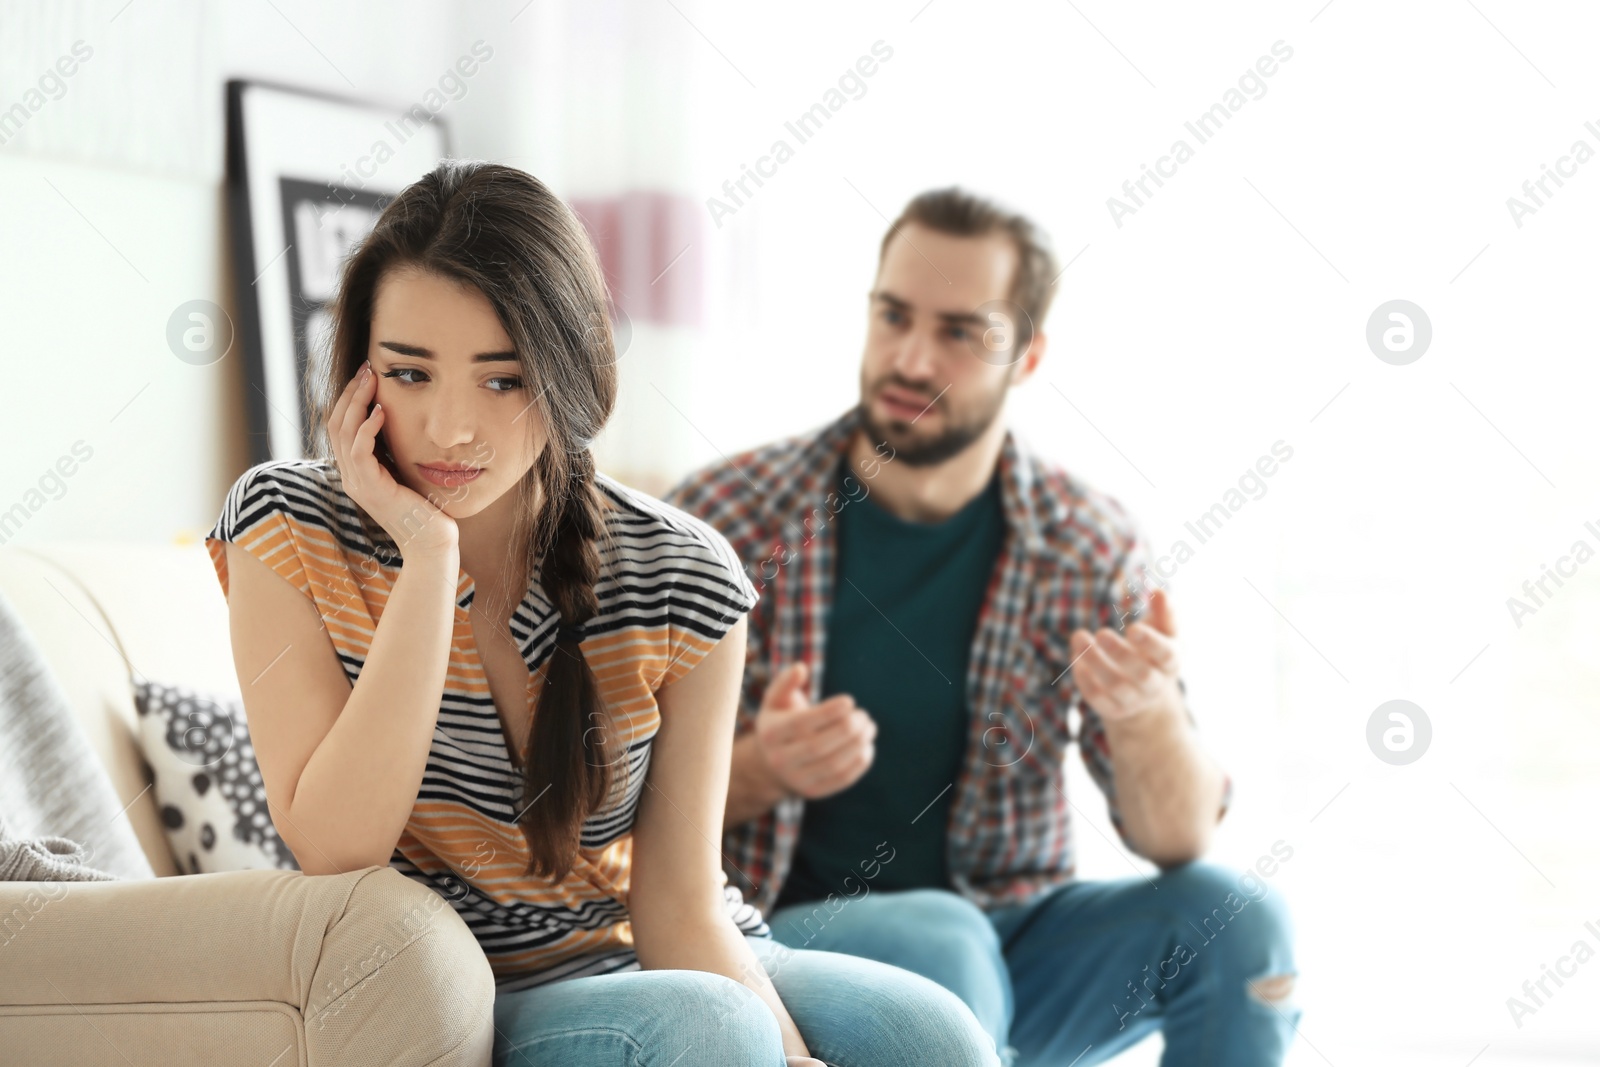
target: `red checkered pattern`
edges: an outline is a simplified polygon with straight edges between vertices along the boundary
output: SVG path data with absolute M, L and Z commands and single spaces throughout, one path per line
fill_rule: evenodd
M 1074 877 L 1074 854 L 1064 769 L 1069 743 L 1076 738 L 1084 765 L 1107 799 L 1112 822 L 1121 833 L 1108 746 L 1100 718 L 1080 702 L 1070 668 L 1069 633 L 1078 628 L 1117 627 L 1140 616 L 1158 579 L 1147 568 L 1148 546 L 1121 504 L 1030 454 L 1012 431 L 1007 433 L 999 461 L 1007 535 L 981 611 L 966 680 L 971 723 L 965 762 L 957 780 L 947 833 L 950 870 L 956 888 L 983 908 L 1019 903 Z M 777 670 L 799 659 L 808 663 L 812 700 L 819 700 L 836 546 L 832 517 L 852 502 L 837 493 L 837 466 L 859 422 L 856 408 L 817 431 L 739 454 L 694 473 L 665 497 L 727 536 L 762 596 L 749 617 L 747 661 L 737 731 L 751 730 L 762 694 Z M 769 914 L 792 862 L 804 801 L 793 797 L 755 820 L 725 833 L 724 864 L 749 901 Z M 1080 708 L 1076 733 L 1068 722 L 1073 706 Z

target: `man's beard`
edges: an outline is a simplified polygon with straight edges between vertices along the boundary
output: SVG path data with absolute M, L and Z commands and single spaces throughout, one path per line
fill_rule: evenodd
M 957 456 L 988 430 L 1001 411 L 1009 381 L 965 420 L 950 414 L 942 434 L 925 441 L 900 443 L 889 436 L 901 437 L 915 431 L 908 421 L 894 420 L 886 425 L 876 421 L 872 415 L 869 400 L 883 384 L 892 383 L 909 392 L 920 392 L 916 388 L 901 380 L 892 377 L 865 394 L 858 407 L 860 425 L 879 453 L 888 446 L 895 461 L 914 467 L 934 466 Z

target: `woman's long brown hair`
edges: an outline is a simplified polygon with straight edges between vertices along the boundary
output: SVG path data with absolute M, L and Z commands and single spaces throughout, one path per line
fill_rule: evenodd
M 398 268 L 417 268 L 477 289 L 490 301 L 516 350 L 522 373 L 548 433 L 548 443 L 519 487 L 515 532 L 507 548 L 509 563 L 520 550 L 523 564 L 507 572 L 538 575 L 564 626 L 583 626 L 600 610 L 595 590 L 606 523 L 590 444 L 613 411 L 617 388 L 616 360 L 605 284 L 595 251 L 578 217 L 538 179 L 516 168 L 481 161 L 449 159 L 401 192 L 385 207 L 371 232 L 346 259 L 334 305 L 330 358 L 311 405 L 322 458 L 334 459 L 324 426 L 334 402 L 367 358 L 376 291 L 384 275 Z M 557 641 L 531 722 L 522 781 L 526 809 L 518 820 L 532 856 L 528 873 L 560 880 L 577 858 L 583 822 L 612 796 L 613 782 L 608 713 L 578 640 Z M 399 553 L 391 538 L 358 506 L 363 526 L 380 553 Z

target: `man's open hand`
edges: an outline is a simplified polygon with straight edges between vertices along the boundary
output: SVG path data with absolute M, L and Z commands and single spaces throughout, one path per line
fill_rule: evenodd
M 846 694 L 839 694 L 813 705 L 806 696 L 807 665 L 796 662 L 778 672 L 764 694 L 754 730 L 762 762 L 786 791 L 810 800 L 825 797 L 846 789 L 862 776 L 870 766 L 875 755 L 874 742 L 877 730 L 873 719 Z
M 1111 722 L 1127 719 L 1155 709 L 1167 709 L 1181 714 L 1184 698 L 1178 686 L 1179 662 L 1174 641 L 1177 631 L 1166 592 L 1158 587 L 1151 595 L 1146 617 L 1128 626 L 1125 636 L 1108 627 L 1096 631 L 1074 630 L 1069 637 L 1073 676 L 1084 702 L 1104 720 Z

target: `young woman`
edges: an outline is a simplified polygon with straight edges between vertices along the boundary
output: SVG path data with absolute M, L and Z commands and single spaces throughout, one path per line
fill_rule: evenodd
M 612 411 L 618 376 L 602 275 L 581 223 L 541 182 L 516 168 L 449 160 L 394 198 L 342 270 L 327 378 L 313 406 L 326 438 L 320 459 L 261 463 L 237 481 L 207 542 L 230 607 L 232 636 L 253 740 L 276 826 L 308 876 L 390 864 L 448 899 L 479 940 L 495 973 L 495 1063 L 632 1067 L 996 1065 L 994 1045 L 959 999 L 928 980 L 870 960 L 780 947 L 722 869 L 719 847 L 748 612 L 758 597 L 725 539 L 699 520 L 597 473 L 589 447 Z

